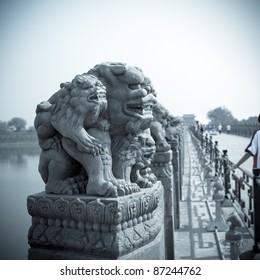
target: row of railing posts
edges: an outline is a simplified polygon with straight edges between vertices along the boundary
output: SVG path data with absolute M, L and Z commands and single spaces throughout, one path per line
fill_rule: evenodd
M 179 125 L 178 130 L 175 136 L 170 139 L 171 140 L 166 139 L 169 145 L 165 145 L 164 150 L 157 146 L 157 148 L 151 167 L 158 180 L 162 183 L 164 191 L 164 235 L 165 255 L 165 259 L 171 260 L 175 258 L 174 251 L 174 230 L 180 226 L 180 202 L 182 193 L 181 188 L 183 179 L 184 161 L 184 147 L 183 126 Z
M 245 137 L 251 137 L 255 131 L 259 129 L 259 124 L 255 123 L 256 124 L 233 124 L 231 127 L 230 135 L 231 134 L 232 134 Z
M 211 170 L 212 166 L 215 173 L 215 178 L 220 178 L 223 183 L 224 194 L 224 198 L 221 202 L 221 207 L 234 206 L 235 212 L 230 215 L 226 220 L 231 224 L 226 234 L 226 241 L 230 243 L 230 259 L 260 259 L 260 169 L 254 169 L 253 174 L 251 174 L 241 168 L 240 167 L 238 173 L 242 173 L 242 176 L 238 175 L 235 171 L 230 172 L 230 165 L 234 164 L 228 157 L 228 151 L 223 149 L 223 153 L 220 152 L 217 141 L 213 142 L 212 136 L 204 135 L 199 131 L 190 130 L 196 139 L 195 146 L 198 150 L 199 155 L 204 153 L 204 169 L 205 181 L 210 173 L 205 170 Z M 242 226 L 244 225 L 251 229 L 252 235 L 254 242 L 252 249 L 244 252 L 242 254 L 238 248 L 243 237 L 237 229 Z M 216 206 L 219 201 L 220 197 L 215 187 Z M 236 211 L 239 211 L 240 215 L 238 216 Z M 247 196 L 245 194 L 247 189 Z M 207 190 L 208 195 L 209 190 Z

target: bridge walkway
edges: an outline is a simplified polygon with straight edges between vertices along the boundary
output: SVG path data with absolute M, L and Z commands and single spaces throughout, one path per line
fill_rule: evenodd
M 207 195 L 207 187 L 201 176 L 200 166 L 197 152 L 193 144 L 189 133 L 186 133 L 185 141 L 184 174 L 182 190 L 182 198 L 180 202 L 180 227 L 174 231 L 174 243 L 175 259 L 184 260 L 221 260 L 230 259 L 230 243 L 225 242 L 225 234 L 228 227 L 228 223 L 224 223 L 227 225 L 227 229 L 223 230 L 208 231 L 207 227 L 211 222 L 215 220 L 216 209 L 216 205 L 215 201 L 212 201 L 212 195 Z M 250 248 L 252 244 L 252 239 L 247 231 L 246 226 L 242 229 L 246 247 Z M 233 206 L 229 207 L 221 208 L 224 221 L 232 213 L 236 211 Z

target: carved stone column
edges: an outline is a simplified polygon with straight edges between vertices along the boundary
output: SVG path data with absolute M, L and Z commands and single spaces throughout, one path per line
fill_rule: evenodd
M 165 241 L 166 259 L 174 259 L 174 188 L 173 179 L 172 156 L 172 150 L 166 151 L 157 151 L 154 158 L 152 165 L 152 169 L 158 180 L 162 182 L 164 190 L 164 221 Z
M 172 154 L 173 177 L 174 185 L 174 222 L 175 228 L 179 228 L 180 224 L 180 213 L 179 204 L 181 196 L 181 172 L 179 152 L 179 143 L 177 138 L 174 139 L 168 142 L 171 146 Z
M 28 196 L 27 203 L 28 211 L 32 218 L 32 224 L 28 236 L 29 243 L 31 247 L 29 250 L 29 259 L 165 259 L 164 246 L 164 228 L 162 227 L 164 214 L 163 187 L 161 183 L 157 182 L 153 187 L 134 194 L 113 198 L 109 198 L 81 195 L 60 195 L 48 194 L 44 192 Z
M 182 188 L 183 182 L 184 166 L 184 148 L 185 150 L 184 141 L 184 135 L 185 131 L 183 127 L 182 128 L 179 132 L 179 155 L 180 171 L 180 187 L 181 185 L 180 194 L 180 199 L 182 199 Z

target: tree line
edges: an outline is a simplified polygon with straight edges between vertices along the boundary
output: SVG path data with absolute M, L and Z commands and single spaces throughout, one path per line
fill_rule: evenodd
M 10 132 L 31 131 L 29 132 L 35 131 L 34 127 L 32 126 L 27 129 L 26 128 L 27 123 L 26 120 L 20 117 L 13 117 L 12 119 L 6 122 L 0 120 L 0 132 L 2 133 L 6 132 Z
M 237 120 L 233 115 L 230 110 L 229 110 L 224 106 L 220 107 L 218 107 L 209 111 L 207 114 L 207 118 L 209 119 L 209 125 L 216 126 L 220 124 L 225 125 L 257 125 L 258 123 L 258 116 L 250 116 L 249 118 L 241 120 L 242 121 Z

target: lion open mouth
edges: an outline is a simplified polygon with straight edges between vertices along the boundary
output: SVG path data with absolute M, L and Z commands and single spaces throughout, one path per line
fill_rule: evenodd
M 90 96 L 89 97 L 89 101 L 94 102 L 105 101 L 106 99 L 106 94 L 101 92 L 96 92 Z
M 127 106 L 127 110 L 130 111 L 137 113 L 140 115 L 144 115 L 151 114 L 152 112 L 153 104 L 151 103 L 145 103 L 141 104 L 128 104 Z

